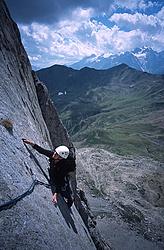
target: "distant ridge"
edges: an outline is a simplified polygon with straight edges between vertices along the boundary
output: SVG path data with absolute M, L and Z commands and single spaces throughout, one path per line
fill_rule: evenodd
M 93 54 L 90 56 L 86 57 L 79 61 L 71 65 L 70 66 L 75 69 L 80 69 L 84 67 L 89 67 L 97 69 L 107 69 L 120 64 L 124 63 L 131 67 L 136 69 L 142 71 L 154 74 L 164 74 L 164 51 L 158 52 L 157 52 L 152 49 L 147 47 L 142 47 L 144 48 L 137 48 L 131 52 L 127 51 L 128 52 L 122 52 L 118 54 L 113 54 L 107 57 L 105 55 L 97 56 Z
M 164 76 L 150 74 L 131 68 L 125 64 L 121 64 L 110 69 L 100 70 L 87 67 L 77 70 L 65 66 L 57 65 L 38 71 L 37 73 L 40 79 L 45 82 L 54 101 L 63 122 L 72 137 L 74 141 L 80 143 L 84 146 L 94 146 L 98 145 L 116 153 L 123 154 L 132 154 L 145 155 L 157 159 L 164 160 L 163 143 L 162 145 L 164 130 L 164 103 L 163 99 L 164 93 Z

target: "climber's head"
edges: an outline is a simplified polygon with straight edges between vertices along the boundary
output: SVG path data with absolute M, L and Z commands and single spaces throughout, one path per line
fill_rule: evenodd
M 66 159 L 67 159 L 67 158 L 69 154 L 69 149 L 65 146 L 60 146 L 56 148 L 54 153 L 53 157 L 55 160 Z

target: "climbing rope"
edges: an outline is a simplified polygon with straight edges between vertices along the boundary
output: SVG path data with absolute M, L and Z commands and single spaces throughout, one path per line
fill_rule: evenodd
M 6 203 L 0 205 L 0 211 L 9 209 L 13 207 L 17 202 L 21 200 L 25 197 L 29 195 L 33 192 L 36 185 L 42 185 L 46 187 L 47 188 L 51 188 L 50 184 L 48 184 L 49 182 L 49 179 L 48 177 L 40 165 L 37 159 L 36 158 L 25 144 L 26 148 L 30 154 L 30 156 L 35 162 L 39 167 L 42 173 L 47 180 L 48 182 L 48 183 L 43 183 L 45 182 L 40 181 L 35 178 L 34 179 L 34 174 L 31 168 L 29 168 L 25 163 L 25 166 L 31 176 L 33 180 L 32 184 L 31 185 L 27 190 L 27 191 L 13 199 L 9 200 L 11 201 L 5 202 Z
M 36 179 L 34 180 L 33 181 L 31 185 L 27 190 L 27 191 L 15 198 L 1 205 L 0 206 L 0 211 L 12 208 L 15 204 L 16 205 L 17 202 L 21 200 L 28 195 L 29 195 L 33 192 L 36 185 L 42 185 L 46 187 L 46 188 L 50 188 L 50 184 L 47 184 Z
M 43 169 L 40 165 L 40 164 L 36 157 L 35 156 L 27 146 L 25 143 L 24 145 L 29 153 L 30 154 L 30 158 L 34 160 L 35 164 L 37 165 L 44 176 L 48 182 L 50 181 L 47 175 Z

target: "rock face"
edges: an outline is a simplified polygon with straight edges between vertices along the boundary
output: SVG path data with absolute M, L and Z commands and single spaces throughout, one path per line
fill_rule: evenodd
M 19 32 L 16 25 L 11 19 L 4 1 L 0 1 L 0 98 L 0 163 L 1 167 L 0 172 L 0 176 L 1 198 L 0 205 L 16 197 L 26 191 L 30 186 L 34 178 L 46 183 L 47 181 L 43 174 L 43 171 L 47 175 L 48 162 L 45 158 L 23 144 L 21 140 L 23 138 L 31 139 L 46 148 L 52 148 L 49 132 L 44 121 L 38 101 L 30 64 L 25 51 L 21 43 Z M 1 249 L 77 249 L 96 249 L 86 227 L 74 206 L 72 207 L 72 211 L 68 210 L 63 200 L 59 199 L 59 204 L 56 208 L 51 201 L 51 191 L 43 185 L 37 185 L 32 193 L 21 200 L 14 206 L 0 212 L 0 219 L 1 223 L 0 234 Z M 60 123 L 56 115 L 56 123 L 53 130 L 57 131 L 58 127 L 55 127 Z M 54 140 L 58 143 L 62 142 L 56 133 Z M 66 136 L 63 128 L 63 137 Z M 34 174 L 32 179 L 31 172 Z M 62 130 L 61 124 L 60 129 Z
M 50 134 L 51 140 L 54 148 L 55 148 L 60 145 L 63 144 L 70 148 L 72 147 L 74 149 L 73 145 L 69 138 L 68 134 L 66 130 L 61 122 L 58 117 L 57 111 L 51 99 L 50 98 L 47 87 L 39 80 L 35 72 L 33 72 L 34 83 L 35 83 L 38 99 L 40 107 L 42 111 L 42 114 Z
M 105 238 L 105 239 L 110 241 L 116 250 L 135 249 L 150 249 L 154 250 L 163 249 L 164 245 L 164 169 L 164 164 L 160 163 L 149 158 L 145 159 L 141 157 L 125 157 L 116 155 L 105 150 L 93 148 L 82 148 L 78 150 L 77 161 L 80 167 L 78 169 L 78 179 L 79 187 L 83 188 L 85 191 L 93 213 L 97 218 L 97 223 L 101 233 Z

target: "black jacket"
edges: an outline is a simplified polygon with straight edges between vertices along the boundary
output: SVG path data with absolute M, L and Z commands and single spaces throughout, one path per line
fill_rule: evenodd
M 75 159 L 69 155 L 67 159 L 63 159 L 56 163 L 52 157 L 54 153 L 54 151 L 47 150 L 35 144 L 33 147 L 35 149 L 40 153 L 48 157 L 49 159 L 50 168 L 47 170 L 49 170 L 50 182 L 53 194 L 54 193 L 60 193 L 61 189 L 65 184 L 65 178 L 68 174 L 70 172 L 75 171 L 76 167 Z

